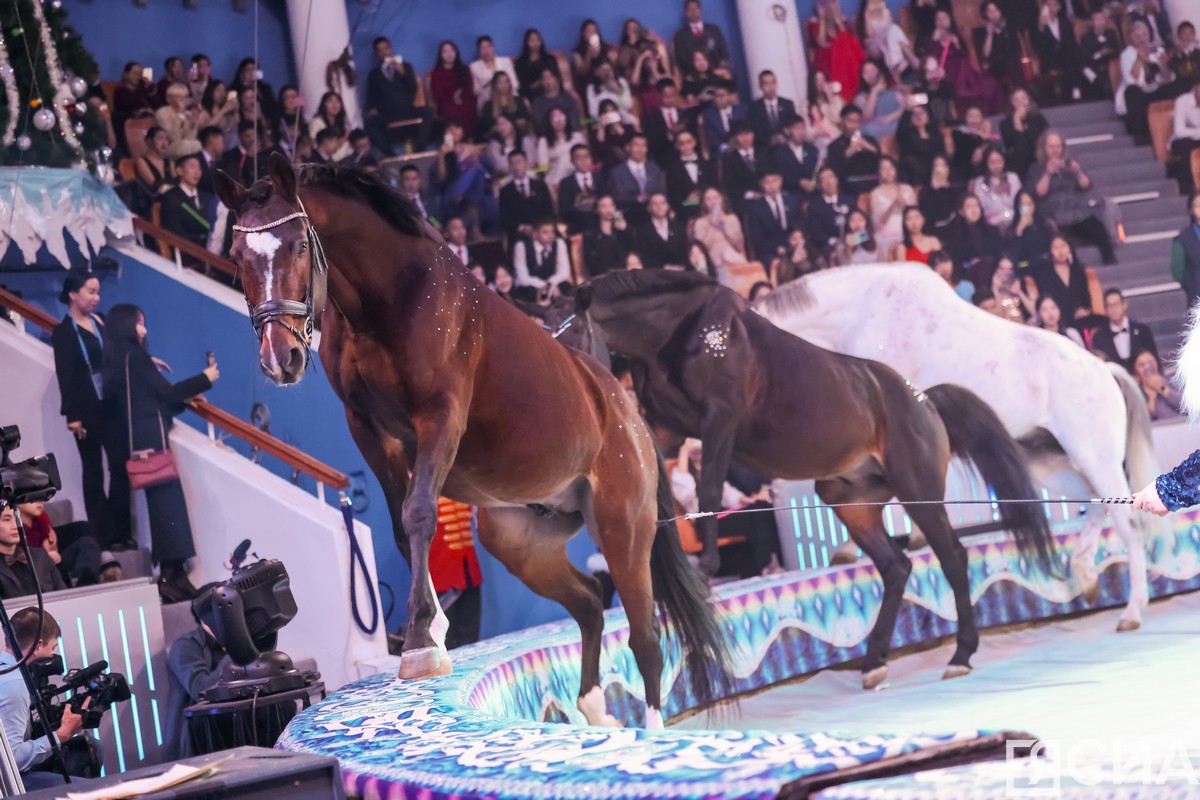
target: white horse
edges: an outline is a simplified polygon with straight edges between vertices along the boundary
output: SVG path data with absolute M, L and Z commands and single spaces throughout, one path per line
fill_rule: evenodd
M 781 328 L 834 351 L 884 362 L 920 388 L 949 382 L 971 389 L 992 406 L 1013 436 L 1023 436 L 1041 428 L 1050 432 L 1098 496 L 1128 497 L 1131 482 L 1140 488 L 1157 476 L 1149 416 L 1139 389 L 1122 367 L 1105 364 L 1063 336 L 1009 322 L 961 300 L 941 277 L 920 263 L 842 267 L 818 272 L 778 288 L 756 305 L 756 310 Z M 1131 523 L 1131 509 L 1125 505 L 1108 508 L 1129 554 L 1130 597 L 1117 625 L 1120 632 L 1137 629 L 1148 598 L 1144 540 Z M 1078 549 L 1070 561 L 1078 590 L 1093 603 L 1098 593 L 1095 553 L 1106 509 L 1090 506 Z

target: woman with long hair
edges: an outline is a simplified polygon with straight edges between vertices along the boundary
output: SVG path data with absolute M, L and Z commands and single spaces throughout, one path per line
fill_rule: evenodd
M 737 216 L 731 213 L 725 198 L 721 191 L 714 187 L 709 187 L 702 192 L 702 211 L 695 221 L 692 238 L 705 246 L 713 269 L 718 271 L 728 264 L 747 263 L 745 236 L 740 222 Z
M 952 170 L 948 158 L 943 155 L 938 155 L 933 158 L 929 176 L 919 191 L 919 207 L 928 223 L 929 229 L 934 233 L 940 235 L 947 230 L 956 217 L 962 193 L 951 181 Z
M 985 152 L 983 173 L 972 181 L 968 190 L 977 197 L 982 207 L 986 220 L 1004 233 L 1013 222 L 1015 214 L 1015 199 L 1021 188 L 1021 182 L 1018 176 L 1007 169 L 1007 163 L 1003 152 L 1000 148 L 993 145 Z
M 817 71 L 813 77 L 814 90 L 810 97 L 808 116 L 809 139 L 817 148 L 823 160 L 829 144 L 841 136 L 840 115 L 847 102 L 823 72 Z
M 976 292 L 975 284 L 964 277 L 961 270 L 955 262 L 953 257 L 944 251 L 935 251 L 929 255 L 929 265 L 932 270 L 946 281 L 959 297 L 967 302 L 972 302 Z
M 516 93 L 513 80 L 507 72 L 499 71 L 492 78 L 488 101 L 484 103 L 480 120 L 481 129 L 485 131 L 494 130 L 497 122 L 502 115 L 508 117 L 516 127 L 518 135 L 522 137 L 533 134 L 532 114 L 527 100 Z
M 544 179 L 553 196 L 557 196 L 557 187 L 562 180 L 573 173 L 574 169 L 571 159 L 571 150 L 577 145 L 583 145 L 587 142 L 580 132 L 572 129 L 568 115 L 560 108 L 554 108 L 548 113 L 548 134 L 538 139 L 536 153 L 538 167 L 544 171 Z
M 638 98 L 641 105 L 643 118 L 662 108 L 658 85 L 662 79 L 671 77 L 670 58 L 664 41 L 651 30 L 643 28 L 637 19 L 626 19 L 622 29 L 621 41 L 618 48 L 617 63 L 618 74 L 625 78 Z
M 1053 296 L 1060 308 L 1063 318 L 1070 320 L 1082 318 L 1091 315 L 1091 300 L 1088 285 L 1086 271 L 1078 262 L 1073 248 L 1064 236 L 1056 234 L 1050 242 L 1050 263 L 1043 266 L 1034 274 L 1039 294 Z
M 869 60 L 863 63 L 860 73 L 859 90 L 854 101 L 861 111 L 861 132 L 880 140 L 897 132 L 899 120 L 905 109 L 900 93 L 887 87 L 887 80 L 882 68 L 874 61 Z
M 463 63 L 458 47 L 452 41 L 444 40 L 439 44 L 436 62 L 429 75 L 431 100 L 436 118 L 443 123 L 456 122 L 462 126 L 467 139 L 474 141 L 477 124 L 477 106 L 472 75 L 467 65 Z
M 609 98 L 600 102 L 597 123 L 593 129 L 593 153 L 595 160 L 609 169 L 625 161 L 627 157 L 626 148 L 637 131 L 633 127 L 625 124 L 621 118 L 615 102 Z
M 529 27 L 524 34 L 521 52 L 514 64 L 518 80 L 520 94 L 530 100 L 541 93 L 541 75 L 547 68 L 561 80 L 561 76 L 556 58 L 546 50 L 544 40 L 538 29 Z
M 1053 296 L 1045 295 L 1037 298 L 1035 316 L 1030 320 L 1030 324 L 1037 326 L 1048 332 L 1063 335 L 1081 347 L 1085 347 L 1082 337 L 1077 329 L 1071 326 L 1063 324 L 1062 312 Z
M 170 188 L 175 178 L 173 165 L 168 155 L 171 142 L 168 133 L 156 125 L 148 129 L 145 135 L 146 149 L 145 153 L 137 159 L 135 167 L 137 178 L 151 198 L 156 198 Z
M 61 412 L 77 444 L 82 470 L 82 490 L 87 519 L 102 536 L 107 546 L 124 545 L 130 539 L 131 521 L 129 481 L 121 456 L 123 452 L 103 405 L 103 385 L 105 342 L 109 335 L 103 318 L 96 312 L 100 299 L 100 282 L 97 276 L 81 270 L 71 270 L 66 274 L 59 300 L 68 306 L 68 313 L 55 328 L 51 338 L 61 402 Z M 109 486 L 106 494 L 103 464 L 104 454 L 108 456 Z
M 956 26 L 950 8 L 942 7 L 935 10 L 932 17 L 933 30 L 920 42 L 919 49 L 922 54 L 935 60 L 960 102 L 965 103 L 977 103 L 983 107 L 987 115 L 999 114 L 1004 108 L 1003 88 L 998 81 L 973 67 Z
M 588 115 L 594 118 L 599 118 L 599 107 L 604 99 L 612 100 L 616 104 L 622 120 L 626 124 L 636 127 L 640 122 L 634 112 L 634 96 L 629 84 L 625 79 L 617 76 L 613 65 L 607 61 L 602 61 L 596 65 L 590 80 L 587 84 L 585 93 Z
M 254 90 L 257 94 L 263 116 L 269 120 L 277 119 L 276 95 L 270 84 L 262 80 L 259 76 L 259 66 L 254 58 L 247 57 L 240 61 L 234 78 L 230 83 L 230 90 L 242 95 L 248 90 Z
M 793 228 L 788 235 L 788 242 L 785 254 L 773 260 L 770 266 L 771 285 L 779 286 L 826 267 L 824 259 L 809 248 L 806 235 L 801 228 Z
M 602 36 L 599 25 L 594 19 L 586 19 L 581 23 L 578 40 L 571 53 L 571 61 L 574 83 L 577 93 L 582 94 L 591 81 L 597 66 L 609 61 L 609 49 Z
M 482 109 L 491 96 L 491 87 L 495 75 L 500 72 L 508 74 L 511 81 L 516 82 L 516 74 L 512 59 L 508 57 L 496 55 L 494 42 L 490 36 L 482 35 L 476 39 L 477 59 L 469 67 L 474 81 L 473 85 L 479 107 Z M 490 130 L 485 125 L 481 130 Z
M 948 229 L 947 247 L 964 269 L 966 275 L 977 285 L 986 285 L 994 270 L 1003 240 L 998 230 L 986 221 L 979 198 L 973 194 L 967 194 L 962 198 L 956 220 Z
M 528 155 L 538 152 L 536 140 L 529 136 L 522 137 L 512 119 L 506 115 L 501 115 L 496 120 L 488 140 L 484 158 L 490 177 L 495 181 L 507 178 L 509 173 L 508 156 L 518 149 Z
M 219 128 L 224 135 L 227 149 L 236 145 L 237 139 L 238 109 L 237 98 L 229 93 L 227 85 L 223 81 L 215 80 L 209 83 L 203 93 L 197 115 L 197 125 L 200 130 L 210 126 Z
M 343 101 L 339 93 L 332 91 L 328 91 L 322 95 L 317 111 L 309 125 L 309 132 L 314 141 L 322 130 L 328 128 L 336 134 L 340 142 L 338 149 L 333 153 L 332 161 L 339 161 L 350 156 L 352 151 L 349 141 L 349 128 Z
M 1013 322 L 1024 324 L 1033 317 L 1036 309 L 1034 298 L 1040 295 L 1030 295 L 1025 288 L 1023 279 L 1016 271 L 1015 265 L 1010 257 L 1002 255 L 997 262 L 991 280 L 992 297 L 995 301 L 994 313 Z
M 1036 157 L 1037 145 L 1042 135 L 1049 127 L 1048 122 L 1034 103 L 1028 91 L 1022 88 L 1016 88 L 1009 97 L 1010 106 L 1008 112 L 1000 124 L 1001 135 L 1010 169 L 1022 176 L 1027 174 Z
M 303 97 L 294 85 L 285 85 L 280 89 L 278 101 L 280 116 L 276 123 L 275 141 L 294 162 L 296 156 L 297 145 L 301 139 L 309 135 L 308 123 L 303 112 Z
M 902 114 L 897 129 L 897 142 L 900 153 L 900 161 L 899 166 L 901 179 L 910 184 L 920 184 L 931 172 L 934 159 L 938 156 L 945 156 L 945 138 L 936 124 L 932 121 L 929 106 L 916 104 Z
M 886 259 L 886 253 L 877 243 L 870 217 L 858 207 L 851 209 L 846 216 L 844 233 L 838 242 L 833 255 L 833 261 L 836 266 L 859 264 L 877 263 Z M 895 245 L 893 250 L 901 246 Z M 902 260 L 894 258 L 890 260 Z
M 1070 153 L 1061 134 L 1054 130 L 1047 130 L 1040 138 L 1036 151 L 1036 162 L 1031 166 L 1026 184 L 1038 198 L 1043 213 L 1062 230 L 1098 247 L 1104 264 L 1114 264 L 1116 260 L 1111 230 L 1115 227 L 1116 210 L 1111 201 L 1095 192 L 1091 179 L 1081 165 Z
M 928 265 L 929 256 L 932 252 L 944 249 L 942 241 L 938 236 L 930 235 L 925 232 L 926 220 L 920 208 L 915 206 L 910 206 L 904 209 L 902 220 L 903 232 L 903 241 L 893 246 L 890 261 L 911 261 Z
M 868 58 L 878 61 L 884 68 L 893 83 L 899 83 L 902 77 L 918 66 L 918 60 L 910 40 L 894 19 L 884 0 L 863 0 L 858 17 L 859 38 L 864 43 Z
M 817 0 L 815 8 L 816 15 L 808 21 L 809 46 L 812 53 L 814 73 L 819 72 L 826 76 L 832 85 L 831 90 L 847 102 L 858 93 L 861 64 L 867 59 L 865 50 L 843 13 L 838 0 Z
M 918 201 L 916 191 L 910 184 L 898 182 L 898 168 L 896 162 L 888 156 L 882 156 L 879 162 L 879 184 L 869 193 L 869 210 L 876 241 L 883 252 L 888 252 L 891 247 L 903 240 L 902 215 L 905 208 L 916 205 Z
M 1012 255 L 1018 269 L 1022 271 L 1039 269 L 1049 261 L 1050 244 L 1056 232 L 1053 226 L 1045 221 L 1038 212 L 1036 200 L 1030 192 L 1021 189 L 1016 195 L 1014 201 L 1014 221 L 1006 232 L 1005 251 Z
M 184 401 L 209 389 L 220 376 L 216 364 L 207 367 L 202 373 L 173 384 L 160 373 L 147 348 L 145 317 L 141 309 L 134 305 L 120 304 L 109 311 L 105 348 L 104 377 L 105 408 L 109 419 L 116 421 L 125 450 L 118 463 L 124 464 L 133 453 L 146 450 L 161 451 L 170 449 L 169 435 L 174 417 L 185 409 Z M 191 599 L 196 591 L 188 579 L 186 561 L 196 554 L 182 485 L 177 478 L 145 490 L 149 518 L 153 560 L 160 565 L 160 592 L 168 599 Z

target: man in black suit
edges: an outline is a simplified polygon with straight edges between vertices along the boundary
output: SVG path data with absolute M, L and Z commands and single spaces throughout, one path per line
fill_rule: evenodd
M 522 237 L 531 235 L 533 223 L 538 220 L 554 219 L 554 208 L 550 192 L 543 181 L 528 175 L 528 158 L 522 150 L 515 150 L 508 155 L 510 181 L 500 190 L 499 201 L 501 225 L 511 247 Z
M 701 113 L 700 124 L 709 157 L 716 159 L 718 154 L 722 153 L 727 142 L 735 127 L 746 118 L 745 108 L 736 102 L 735 88 L 732 82 L 720 81 L 715 84 L 713 102 Z
M 1149 351 L 1158 359 L 1158 353 L 1153 335 L 1148 326 L 1129 319 L 1127 314 L 1128 304 L 1121 291 L 1115 288 L 1107 290 L 1104 294 L 1105 313 L 1110 323 L 1096 330 L 1092 343 L 1092 348 L 1103 354 L 1108 361 L 1120 364 L 1132 374 L 1134 370 L 1133 366 L 1136 356 L 1143 351 Z
M 1166 11 L 1162 8 L 1157 0 L 1133 0 L 1129 6 L 1126 25 L 1130 25 L 1139 21 L 1147 25 L 1150 32 L 1150 40 L 1152 48 L 1162 47 L 1170 49 L 1173 45 L 1173 39 L 1171 23 Z
M 843 233 L 846 215 L 856 206 L 855 199 L 840 192 L 838 175 L 830 166 L 824 166 L 818 173 L 818 191 L 809 201 L 806 214 L 807 226 L 807 238 L 813 248 L 825 257 L 831 255 Z
M 164 229 L 186 239 L 201 248 L 207 249 L 212 224 L 207 215 L 210 198 L 200 194 L 197 187 L 201 176 L 201 156 L 195 153 L 180 157 L 175 162 L 178 184 L 163 194 L 162 199 L 161 223 Z
M 1082 66 L 1082 79 L 1084 98 L 1090 100 L 1097 100 L 1109 96 L 1113 88 L 1110 84 L 1109 63 L 1120 55 L 1120 42 L 1115 30 L 1109 29 L 1109 19 L 1107 11 L 1102 9 L 1092 12 L 1090 19 L 1090 27 L 1080 39 L 1080 50 Z
M 698 151 L 698 140 L 691 131 L 684 130 L 676 137 L 675 144 L 677 155 L 668 165 L 666 175 L 669 202 L 678 217 L 686 221 L 701 214 L 701 196 L 705 189 L 718 185 L 716 171 L 711 161 L 702 157 Z
M 807 140 L 808 133 L 805 119 L 801 116 L 794 116 L 785 123 L 785 141 L 771 149 L 772 168 L 778 171 L 783 179 L 784 189 L 806 198 L 812 194 L 816 187 L 815 183 L 816 173 L 819 163 L 819 150 Z
M 800 203 L 793 195 L 782 192 L 783 180 L 777 170 L 769 169 L 761 177 L 762 195 L 746 204 L 746 233 L 752 248 L 752 256 L 767 266 L 786 249 L 789 231 L 804 227 Z
M 574 171 L 571 175 L 563 179 L 558 188 L 558 202 L 559 216 L 567 226 L 568 234 L 581 233 L 592 228 L 596 222 L 596 206 L 598 198 L 606 193 L 606 183 L 602 174 L 594 171 L 594 163 L 589 147 L 584 144 L 578 144 L 571 148 L 571 159 Z
M 313 163 L 322 164 L 330 164 L 334 162 L 334 155 L 341 146 L 340 137 L 336 131 L 331 128 L 322 128 L 315 137 L 315 148 L 313 154 Z
M 224 153 L 224 135 L 220 128 L 215 126 L 208 126 L 200 130 L 198 137 L 201 147 L 200 153 L 202 174 L 198 187 L 200 191 L 210 195 L 214 193 L 213 178 L 214 171 Z
M 58 570 L 44 549 L 39 547 L 31 547 L 28 557 L 19 545 L 20 539 L 14 510 L 5 506 L 0 514 L 0 597 L 6 599 L 34 595 L 36 590 L 35 577 L 43 592 L 59 591 L 68 588 Z
M 388 127 L 389 123 L 411 119 L 420 120 L 412 132 L 413 148 L 417 151 L 425 150 L 429 139 L 432 116 L 428 108 L 414 105 L 418 95 L 417 79 L 412 66 L 394 53 L 391 43 L 386 37 L 377 37 L 372 46 L 379 64 L 369 72 L 367 80 L 364 125 L 377 149 L 385 153 L 392 152 L 391 138 Z
M 796 110 L 793 101 L 778 96 L 777 76 L 771 70 L 765 70 L 759 74 L 759 86 L 763 96 L 751 103 L 748 116 L 755 133 L 755 143 L 757 147 L 764 148 L 783 143 L 784 139 L 784 128 L 788 120 L 796 116 Z
M 244 118 L 238 125 L 238 146 L 226 151 L 221 157 L 217 166 L 228 175 L 238 180 L 245 186 L 250 186 L 255 180 L 254 164 L 255 156 L 258 151 L 259 143 L 256 122 Z
M 700 0 L 687 0 L 684 4 L 684 13 L 687 24 L 674 35 L 673 48 L 676 64 L 682 69 L 689 69 L 693 63 L 693 53 L 697 51 L 704 52 L 712 68 L 730 68 L 729 50 L 724 35 L 718 26 L 703 21 L 703 10 Z
M 756 196 L 758 188 L 760 171 L 766 167 L 766 155 L 754 147 L 754 131 L 746 120 L 735 123 L 729 139 L 729 144 L 721 161 L 721 177 L 725 193 L 736 213 L 740 214 L 744 212 L 746 202 Z
M 641 258 L 645 268 L 663 268 L 667 267 L 682 268 L 687 265 L 688 238 L 685 224 L 677 219 L 672 219 L 670 206 L 665 194 L 657 193 L 651 195 L 647 204 L 649 220 L 638 227 L 635 232 L 635 249 Z
M 628 159 L 611 170 L 608 181 L 610 191 L 622 214 L 633 224 L 648 220 L 645 205 L 650 195 L 667 191 L 664 172 L 658 165 L 648 160 L 648 144 L 645 135 L 638 133 L 632 136 L 627 147 Z
M 427 197 L 423 190 L 423 183 L 420 169 L 414 164 L 409 163 L 402 167 L 400 173 L 400 194 L 410 200 L 417 208 L 422 218 L 429 219 L 433 199 Z
M 662 167 L 670 163 L 675 154 L 675 139 L 681 132 L 686 131 L 698 138 L 698 121 L 695 112 L 685 106 L 678 87 L 672 78 L 663 78 L 656 85 L 661 98 L 662 109 L 643 117 L 642 124 L 647 137 L 651 157 Z
M 861 130 L 861 109 L 850 103 L 841 111 L 841 123 L 842 135 L 829 144 L 825 163 L 834 169 L 842 185 L 848 193 L 859 194 L 870 191 L 877 185 L 880 150 L 878 142 L 871 136 L 864 134 Z

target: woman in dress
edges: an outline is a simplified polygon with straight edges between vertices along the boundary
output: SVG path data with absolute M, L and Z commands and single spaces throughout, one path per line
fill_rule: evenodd
M 982 207 L 977 196 L 968 193 L 962 199 L 956 221 L 948 229 L 947 248 L 964 270 L 964 274 L 977 285 L 987 285 L 995 268 L 1002 245 L 1002 237 L 998 230 L 984 219 Z
M 521 52 L 514 64 L 517 76 L 520 94 L 530 100 L 541 93 L 541 75 L 547 68 L 561 80 L 557 59 L 547 52 L 540 31 L 535 28 L 530 28 L 525 32 Z
M 710 186 L 702 194 L 703 213 L 695 221 L 692 238 L 704 245 L 713 268 L 718 271 L 730 264 L 739 264 L 747 262 L 744 233 L 738 217 L 729 210 L 725 197 L 719 189 Z
M 474 80 L 468 67 L 463 63 L 458 47 L 447 39 L 439 44 L 437 60 L 429 76 L 431 100 L 436 118 L 443 123 L 456 122 L 462 126 L 467 139 L 474 141 L 477 127 L 477 105 L 474 89 Z
M 161 128 L 156 125 L 148 129 L 145 136 L 146 152 L 136 160 L 136 174 L 140 184 L 152 199 L 158 199 L 173 183 L 175 178 L 173 165 L 168 156 L 170 141 L 169 135 Z
M 660 37 L 651 30 L 643 28 L 636 19 L 629 19 L 624 23 L 617 59 L 618 74 L 626 79 L 640 103 L 643 117 L 661 109 L 661 99 L 657 85 L 662 79 L 671 77 L 669 56 L 665 44 Z
M 861 209 L 853 208 L 847 213 L 844 233 L 837 243 L 832 257 L 833 265 L 838 266 L 878 263 L 886 260 L 886 251 L 879 246 L 875 238 L 870 219 Z
M 1082 348 L 1085 347 L 1082 337 L 1077 329 L 1071 326 L 1064 326 L 1062 320 L 1062 313 L 1055 298 L 1050 295 L 1043 295 L 1038 297 L 1036 304 L 1036 315 L 1028 322 L 1048 332 L 1063 335 Z
M 571 150 L 577 145 L 583 145 L 587 142 L 579 131 L 571 130 L 569 118 L 561 108 L 554 108 L 549 112 L 548 121 L 549 129 L 548 136 L 540 137 L 537 143 L 537 166 L 544 171 L 543 178 L 553 196 L 557 196 L 557 187 L 562 180 L 574 172 L 574 167 L 571 160 Z
M 987 149 L 995 144 L 991 123 L 983 114 L 979 105 L 971 105 L 964 112 L 962 124 L 956 127 L 951 133 L 953 146 L 952 173 L 953 180 L 964 184 L 981 173 L 984 167 L 983 156 Z
M 1021 276 L 1017 273 L 1011 257 L 1003 256 L 998 260 L 991 281 L 992 295 L 995 301 L 994 313 L 1015 323 L 1024 324 L 1033 317 L 1036 309 L 1034 297 L 1027 292 Z
M 1038 143 L 1042 135 L 1048 128 L 1048 122 L 1038 109 L 1025 89 L 1017 88 L 1011 94 L 1009 111 L 1001 122 L 1001 136 L 1006 153 L 1009 168 L 1019 175 L 1026 175 L 1036 158 Z
M 220 376 L 216 365 L 209 366 L 200 374 L 173 384 L 160 373 L 147 348 L 145 319 L 141 308 L 121 303 L 109 312 L 104 373 L 105 408 L 110 420 L 117 420 L 125 450 L 118 463 L 124 464 L 132 452 L 148 450 L 161 451 L 170 449 L 169 435 L 174 417 L 185 410 L 184 401 L 209 389 Z M 160 592 L 171 599 L 189 599 L 196 594 L 188 578 L 186 563 L 196 553 L 183 490 L 179 479 L 145 489 L 149 518 L 153 560 L 160 565 Z
M 247 57 L 240 61 L 234 79 L 230 84 L 231 91 L 237 92 L 239 97 L 244 96 L 249 89 L 256 96 L 263 116 L 267 120 L 274 119 L 279 115 L 275 103 L 276 95 L 271 85 L 259 78 L 259 66 L 255 59 Z
M 858 23 L 860 39 L 865 45 L 867 57 L 882 64 L 891 82 L 900 83 L 903 76 L 918 66 L 918 60 L 910 40 L 894 19 L 884 0 L 863 0 L 859 11 Z
M 915 105 L 901 116 L 897 130 L 897 142 L 900 154 L 900 175 L 903 180 L 912 184 L 920 184 L 931 172 L 935 157 L 945 155 L 945 139 L 941 132 L 931 120 L 928 107 L 924 105 Z
M 786 254 L 773 260 L 770 267 L 770 278 L 772 286 L 779 286 L 826 267 L 825 260 L 809 249 L 805 233 L 800 228 L 794 228 L 789 232 Z
M 831 91 L 841 96 L 847 102 L 858 93 L 860 70 L 867 57 L 864 48 L 844 16 L 838 0 L 816 0 L 816 16 L 809 20 L 808 26 L 809 44 L 814 71 L 824 74 L 832 84 Z
M 970 183 L 969 190 L 980 201 L 986 221 L 994 226 L 1003 234 L 1014 222 L 1016 211 L 1014 206 L 1016 197 L 1021 188 L 1020 178 L 1014 173 L 1008 170 L 1004 153 L 999 147 L 993 146 L 987 150 L 984 159 L 985 172 Z
M 276 124 L 275 140 L 279 147 L 294 161 L 296 157 L 297 146 L 301 139 L 309 137 L 308 123 L 303 112 L 303 98 L 296 86 L 286 85 L 280 89 L 278 101 L 281 115 Z
M 610 100 L 615 103 L 624 123 L 634 127 L 638 127 L 639 121 L 634 112 L 634 96 L 627 81 L 617 76 L 613 64 L 607 61 L 602 61 L 596 65 L 592 78 L 586 87 L 586 98 L 588 115 L 598 120 L 600 106 L 603 100 Z
M 972 302 L 976 292 L 975 284 L 963 276 L 962 271 L 955 262 L 954 258 L 944 251 L 935 251 L 929 255 L 929 267 L 947 282 L 959 297 L 967 302 Z
M 919 206 L 927 222 L 927 226 L 931 233 L 940 236 L 947 230 L 956 217 L 962 192 L 951 183 L 951 169 L 948 159 L 943 156 L 935 156 L 928 179 L 919 191 Z
M 1039 295 L 1048 295 L 1055 298 L 1064 319 L 1073 320 L 1088 317 L 1091 313 L 1091 302 L 1085 269 L 1077 262 L 1073 249 L 1064 236 L 1057 235 L 1051 240 L 1050 251 L 1050 263 L 1043 266 L 1035 275 Z
M 597 161 L 609 169 L 626 160 L 626 149 L 630 141 L 637 132 L 633 127 L 625 124 L 621 119 L 615 102 L 609 99 L 600 102 L 598 122 L 594 129 L 593 154 Z
M 530 157 L 537 152 L 537 142 L 530 136 L 521 137 L 513 121 L 507 115 L 501 115 L 496 121 L 488 141 L 484 159 L 491 178 L 495 181 L 507 178 L 509 173 L 508 157 L 513 151 L 520 150 Z
M 855 97 L 855 103 L 861 111 L 861 129 L 863 134 L 871 136 L 880 141 L 896 132 L 899 120 L 904 110 L 904 102 L 899 92 L 888 88 L 884 75 L 878 64 L 872 61 L 867 61 L 861 67 L 859 92 Z
M 902 241 L 904 237 L 902 222 L 904 208 L 917 205 L 917 193 L 910 184 L 898 182 L 898 170 L 896 162 L 888 156 L 882 156 L 879 162 L 879 185 L 869 193 L 869 206 L 874 236 L 882 253 L 890 252 L 890 248 Z
M 936 59 L 939 66 L 960 102 L 964 104 L 977 104 L 990 116 L 1001 112 L 1004 107 L 1004 94 L 1002 85 L 993 78 L 984 74 L 972 66 L 962 40 L 954 24 L 952 14 L 948 9 L 938 8 L 933 18 L 934 27 L 928 38 L 923 40 L 920 48 L 922 55 Z
M 333 130 L 338 137 L 340 142 L 338 149 L 334 152 L 332 160 L 339 161 L 350 156 L 352 151 L 349 141 L 349 132 L 346 114 L 341 96 L 336 92 L 330 91 L 322 95 L 318 110 L 309 126 L 310 135 L 314 140 L 321 131 L 327 128 Z
M 1110 230 L 1115 227 L 1116 210 L 1109 200 L 1095 191 L 1090 178 L 1077 160 L 1073 158 L 1067 149 L 1062 135 L 1052 129 L 1042 135 L 1037 148 L 1037 160 L 1030 168 L 1026 185 L 1037 197 L 1042 213 L 1056 224 L 1059 229 L 1099 248 L 1103 263 L 1112 264 L 1117 262 Z
M 183 84 L 173 84 L 167 89 L 166 96 L 167 104 L 157 110 L 154 115 L 158 126 L 166 132 L 170 141 L 169 152 L 172 157 L 177 157 L 187 152 L 194 152 L 199 148 L 198 131 L 195 112 L 191 105 L 191 98 L 189 88 Z
M 824 73 L 818 71 L 814 75 L 814 91 L 810 99 L 808 115 L 809 141 L 817 147 L 821 158 L 825 157 L 829 144 L 841 136 L 840 121 L 841 112 L 847 102 L 827 79 Z
M 902 242 L 892 247 L 890 261 L 910 261 L 928 265 L 931 252 L 944 249 L 940 237 L 925 233 L 926 219 L 920 208 L 914 205 L 904 209 L 902 220 L 904 233 Z
M 55 328 L 51 338 L 62 413 L 77 444 L 82 470 L 82 489 L 86 517 L 108 546 L 125 545 L 130 538 L 131 526 L 130 488 L 118 436 L 114 436 L 115 425 L 106 415 L 103 403 L 104 346 L 108 334 L 102 317 L 95 312 L 100 300 L 100 281 L 95 275 L 79 270 L 72 270 L 67 273 L 59 299 L 68 306 L 68 313 Z M 105 453 L 108 457 L 109 485 L 106 494 L 103 461 Z
M 507 72 L 497 71 L 492 79 L 489 99 L 483 106 L 480 122 L 483 131 L 493 130 L 500 116 L 507 116 L 516 127 L 519 136 L 523 137 L 532 134 L 533 130 L 532 114 L 527 100 L 515 93 L 515 86 L 511 77 Z
M 200 130 L 210 126 L 219 128 L 224 135 L 227 149 L 232 146 L 229 142 L 236 142 L 238 117 L 236 96 L 231 96 L 225 83 L 221 81 L 211 81 L 204 91 L 197 114 L 197 125 Z
M 1050 253 L 1050 245 L 1056 233 L 1055 229 L 1042 218 L 1038 212 L 1036 200 L 1030 192 L 1022 190 L 1017 193 L 1014 203 L 1014 221 L 1007 231 L 1004 250 L 1012 256 L 1019 271 L 1026 272 L 1032 270 L 1036 272 L 1044 265 L 1049 263 Z
M 581 25 L 577 43 L 571 53 L 571 63 L 575 89 L 581 96 L 592 80 L 597 66 L 609 61 L 609 46 L 604 42 L 598 23 L 593 19 L 586 19 Z
M 500 72 L 506 73 L 512 82 L 516 83 L 516 73 L 512 58 L 496 55 L 494 42 L 490 36 L 483 35 L 476 38 L 477 60 L 471 63 L 470 67 L 477 103 L 481 110 L 490 98 L 493 79 Z M 481 130 L 489 130 L 488 126 L 481 126 Z

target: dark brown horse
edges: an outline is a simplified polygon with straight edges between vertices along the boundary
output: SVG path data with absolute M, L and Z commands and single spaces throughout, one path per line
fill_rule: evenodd
M 611 723 L 600 686 L 599 663 L 603 618 L 598 581 L 570 565 L 564 544 L 585 525 L 601 546 L 630 622 L 630 643 L 645 684 L 648 725 L 660 724 L 662 655 L 654 606 L 659 601 L 686 651 L 694 691 L 707 700 L 728 690 L 727 652 L 702 577 L 685 561 L 675 529 L 656 528 L 656 518 L 669 514 L 669 490 L 647 428 L 615 379 L 593 359 L 562 347 L 514 307 L 496 296 L 470 275 L 411 204 L 377 179 L 359 171 L 312 165 L 298 175 L 283 157 L 271 157 L 269 176 L 247 189 L 218 171 L 217 193 L 239 217 L 233 249 L 260 344 L 261 369 L 280 386 L 298 382 L 305 372 L 314 314 L 321 322 L 320 358 L 345 409 L 353 438 L 384 488 L 400 547 L 414 571 L 400 677 L 415 678 L 449 670 L 440 613 L 426 564 L 440 495 L 480 507 L 479 534 L 482 545 L 536 593 L 561 603 L 581 626 L 583 654 L 579 707 L 592 724 Z
M 795 480 L 814 479 L 819 496 L 827 503 L 936 501 L 940 504 L 904 506 L 933 549 L 954 592 L 958 619 L 958 644 L 946 677 L 965 674 L 978 644 L 965 555 L 940 501 L 945 497 L 945 478 L 951 453 L 970 459 L 1001 498 L 1038 498 L 1017 446 L 991 409 L 970 392 L 955 386 L 938 386 L 922 394 L 884 364 L 829 352 L 779 329 L 748 308 L 742 297 L 696 273 L 649 270 L 609 274 L 589 282 L 545 317 L 547 326 L 563 330 L 561 341 L 590 348 L 593 328 L 602 334 L 611 350 L 638 362 L 638 393 L 651 423 L 703 440 L 703 463 L 697 492 L 701 511 L 719 512 L 723 483 L 733 459 L 763 475 Z M 885 679 L 888 649 L 911 563 L 899 545 L 887 535 L 879 505 L 835 508 L 854 541 L 876 564 L 884 586 L 880 612 L 869 638 L 862 679 L 868 689 Z M 1048 573 L 1058 571 L 1052 561 L 1053 540 L 1040 505 L 1006 505 L 1000 507 L 1003 524 Z M 716 519 L 699 519 L 705 569 L 713 573 L 718 565 Z

